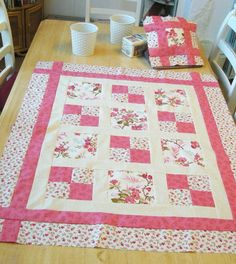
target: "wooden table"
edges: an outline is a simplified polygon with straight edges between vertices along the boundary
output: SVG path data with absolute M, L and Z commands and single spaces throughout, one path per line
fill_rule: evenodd
M 0 117 L 0 152 L 2 152 L 5 143 L 10 132 L 11 127 L 14 122 L 36 63 L 39 61 L 61 61 L 74 63 L 125 67 L 145 69 L 151 68 L 144 58 L 129 58 L 120 53 L 120 47 L 109 43 L 108 24 L 98 24 L 99 30 L 95 53 L 95 56 L 85 57 L 74 56 L 71 51 L 70 32 L 69 25 L 74 22 L 67 21 L 45 20 L 41 24 L 23 63 L 14 86 L 12 92 Z M 174 253 L 161 253 L 128 251 L 100 249 L 69 248 L 63 247 L 29 246 L 3 243 L 0 246 L 0 263 L 6 264 L 49 263 L 64 263 L 68 264 L 73 263 L 137 263 L 189 263 L 214 263 L 225 264 L 236 263 L 236 255 L 230 254 L 220 254 Z M 205 66 L 201 68 L 196 68 L 195 71 L 206 72 L 212 72 L 206 59 L 205 58 Z M 135 31 L 142 31 L 141 27 Z

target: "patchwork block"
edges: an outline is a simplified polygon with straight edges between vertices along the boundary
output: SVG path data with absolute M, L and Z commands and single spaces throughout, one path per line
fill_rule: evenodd
M 110 159 L 119 162 L 130 162 L 145 163 L 149 163 L 151 162 L 149 146 L 149 142 L 147 138 L 139 138 L 123 136 L 111 136 L 110 139 Z
M 110 200 L 114 203 L 142 204 L 151 204 L 154 200 L 153 177 L 154 176 L 145 172 L 129 171 L 119 170 L 121 171 L 115 171 L 111 170 L 108 171 L 109 183 L 109 196 Z
M 67 98 L 71 100 L 100 100 L 102 97 L 102 85 L 101 83 L 89 82 L 78 82 L 72 81 L 74 82 L 70 82 L 67 88 Z
M 178 139 L 162 139 L 161 142 L 162 148 L 162 152 L 164 159 L 164 163 L 167 165 L 177 165 L 183 167 L 190 167 L 194 166 L 201 167 L 205 167 L 204 162 L 203 156 L 201 152 L 201 148 L 198 142 L 197 141 L 193 141 Z
M 142 87 L 141 87 L 121 85 L 112 85 L 112 100 L 117 102 L 124 103 L 145 104 L 144 91 Z
M 188 175 L 170 174 L 166 174 L 169 198 L 169 202 L 173 205 L 182 205 L 202 206 L 215 207 L 214 201 L 210 187 L 209 178 L 207 175 Z M 197 180 L 200 180 L 200 183 L 198 184 Z
M 147 130 L 147 116 L 145 111 L 142 111 L 128 110 L 124 108 L 113 108 L 112 107 L 110 116 L 111 118 L 111 125 L 113 128 L 125 130 Z
M 52 167 L 51 170 L 50 175 L 47 186 L 46 195 L 47 198 L 67 199 L 86 200 L 92 200 L 94 170 L 89 169 L 85 168 L 60 167 L 59 167 Z
M 55 149 L 54 150 L 54 158 L 80 159 L 91 158 L 95 157 L 97 149 L 97 135 L 95 134 L 90 134 L 73 132 L 69 131 L 71 132 L 62 132 L 58 135 Z
M 159 88 L 161 89 L 156 89 L 154 92 L 155 101 L 157 106 L 161 107 L 165 106 L 169 106 L 173 108 L 173 109 L 178 108 L 182 106 L 187 107 L 189 107 L 189 105 L 186 93 L 183 89 L 163 89 Z
M 62 122 L 64 124 L 78 126 L 95 126 L 95 127 L 99 126 L 99 107 L 95 106 L 93 106 L 71 105 L 67 104 L 64 107 Z
M 185 133 L 196 133 L 195 131 L 195 127 L 191 118 L 191 114 L 189 112 L 189 117 L 187 121 L 185 121 L 183 120 L 188 118 L 185 118 L 182 119 L 183 121 L 178 121 L 179 118 L 181 120 L 181 113 L 178 113 L 166 111 L 158 111 L 157 116 L 159 123 L 160 129 L 162 132 L 166 132 Z M 184 117 L 187 115 L 185 113 Z

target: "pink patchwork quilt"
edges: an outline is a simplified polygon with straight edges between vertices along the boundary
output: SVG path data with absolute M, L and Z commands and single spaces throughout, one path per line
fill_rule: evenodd
M 190 252 L 236 252 L 236 129 L 217 83 L 213 75 L 185 72 L 161 71 L 114 68 L 54 62 L 39 62 L 35 69 L 16 121 L 12 128 L 0 162 L 0 241 L 24 244 L 72 246 L 155 251 Z
M 201 66 L 204 64 L 200 54 L 200 50 L 198 44 L 197 36 L 196 32 L 197 26 L 195 23 L 188 21 L 181 17 L 173 17 L 169 16 L 165 17 L 157 16 L 147 16 L 144 21 L 144 27 L 147 37 L 148 48 L 149 58 L 150 63 L 153 68 L 160 68 L 197 67 Z

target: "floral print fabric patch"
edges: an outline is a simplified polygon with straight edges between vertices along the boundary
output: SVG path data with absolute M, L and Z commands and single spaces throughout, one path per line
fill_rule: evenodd
M 143 111 L 136 111 L 124 109 L 113 108 L 111 114 L 111 121 L 112 127 L 119 129 L 126 130 L 126 129 L 137 130 L 146 130 L 147 128 L 147 117 L 145 112 Z
M 173 164 L 182 166 L 187 167 L 195 165 L 198 166 L 204 167 L 204 163 L 203 158 L 201 152 L 201 148 L 198 142 L 196 141 L 192 141 L 190 142 L 185 140 L 175 139 L 162 139 L 162 148 L 164 159 L 165 164 Z
M 153 176 L 147 173 L 136 172 L 132 171 L 109 171 L 108 176 L 110 177 L 109 184 L 109 190 L 110 198 L 113 203 L 121 203 L 142 204 L 150 204 L 154 200 L 153 191 Z
M 99 83 L 80 82 L 71 82 L 68 86 L 67 93 L 67 97 L 71 99 L 91 100 L 97 100 L 101 99 L 102 87 L 103 86 Z
M 56 146 L 54 152 L 54 157 L 57 158 L 62 158 L 81 159 L 95 157 L 97 148 L 97 135 L 86 134 L 82 134 L 77 132 L 71 133 L 63 132 L 58 135 Z
M 156 104 L 160 106 L 167 105 L 172 106 L 170 107 L 188 106 L 187 99 L 187 97 L 185 91 L 181 89 L 172 89 L 168 91 L 166 91 L 162 89 L 158 89 L 156 90 L 155 91 L 155 100 Z

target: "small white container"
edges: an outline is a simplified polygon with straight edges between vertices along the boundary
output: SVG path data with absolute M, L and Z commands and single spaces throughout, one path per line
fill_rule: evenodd
M 126 55 L 130 57 L 133 57 L 142 56 L 147 48 L 147 43 L 146 34 L 134 34 L 130 36 L 123 37 L 122 44 L 122 52 Z
M 121 44 L 122 42 L 123 37 L 127 36 L 132 34 L 132 30 L 135 22 L 135 18 L 131 16 L 127 15 L 118 14 L 116 15 L 112 15 L 110 18 L 110 40 L 112 44 Z
M 81 56 L 89 56 L 94 54 L 94 51 L 96 42 L 97 32 L 98 30 L 97 26 L 91 23 L 78 22 L 71 25 L 70 26 L 71 33 L 72 49 L 73 54 Z

